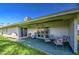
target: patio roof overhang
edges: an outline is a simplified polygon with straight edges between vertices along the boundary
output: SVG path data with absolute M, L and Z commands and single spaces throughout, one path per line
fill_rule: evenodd
M 58 13 L 54 14 L 52 14 L 45 16 L 35 19 L 21 23 L 20 26 L 24 27 L 28 27 L 26 26 L 31 25 L 41 23 L 52 21 L 67 20 L 76 18 L 77 14 L 79 14 L 79 9 L 71 9 L 73 10 L 69 10 Z
M 70 13 L 72 14 L 67 14 L 58 16 L 52 17 L 54 16 L 49 16 L 44 18 L 32 20 L 33 21 L 28 21 L 21 24 L 19 25 L 22 27 L 29 27 L 27 26 L 32 25 L 37 24 L 35 25 L 42 23 L 49 22 L 53 21 L 51 22 L 60 21 L 67 20 L 68 21 L 70 19 L 74 19 L 75 18 L 77 13 Z

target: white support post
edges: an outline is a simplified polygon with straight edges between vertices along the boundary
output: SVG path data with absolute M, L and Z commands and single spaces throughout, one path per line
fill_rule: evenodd
M 77 19 L 74 19 L 74 49 L 73 49 L 76 54 L 77 52 L 77 47 L 78 49 L 77 42 Z

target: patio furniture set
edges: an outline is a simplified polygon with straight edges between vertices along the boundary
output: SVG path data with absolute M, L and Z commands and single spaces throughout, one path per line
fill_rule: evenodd
M 69 36 L 65 36 L 59 37 L 51 35 L 50 35 L 48 38 L 45 38 L 47 37 L 43 38 L 45 42 L 52 42 L 57 45 L 62 45 L 66 42 L 68 42 L 69 38 L 70 40 Z M 53 37 L 51 38 L 50 36 L 51 36 Z
M 57 45 L 62 45 L 67 42 L 69 42 L 67 41 L 71 38 L 68 36 L 63 35 L 62 37 L 56 37 L 58 36 L 54 37 L 56 36 L 52 36 L 53 38 L 49 40 L 53 40 L 53 42 Z
M 57 45 L 63 45 L 66 41 L 67 43 L 70 38 L 69 36 L 63 35 L 62 37 L 58 37 L 53 35 L 48 35 L 50 36 L 45 35 L 41 36 L 37 35 L 37 33 L 33 34 L 33 36 L 30 32 L 27 36 L 27 38 L 30 38 L 35 39 L 36 38 L 45 40 L 43 41 L 46 42 L 52 42 Z M 46 36 L 47 36 L 47 37 L 46 38 Z

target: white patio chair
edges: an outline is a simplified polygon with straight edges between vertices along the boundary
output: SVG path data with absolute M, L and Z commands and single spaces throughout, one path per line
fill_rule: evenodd
M 32 40 L 33 39 L 36 38 L 36 33 L 35 33 L 31 35 Z
M 44 35 L 44 41 L 47 42 L 51 42 L 51 41 L 48 37 L 47 39 Z
M 27 36 L 27 38 L 31 38 L 31 33 L 28 33 Z
M 46 42 L 50 42 L 52 41 L 48 38 L 45 38 L 44 41 Z
M 53 42 L 57 45 L 63 45 L 63 38 L 57 37 L 59 38 L 56 38 Z

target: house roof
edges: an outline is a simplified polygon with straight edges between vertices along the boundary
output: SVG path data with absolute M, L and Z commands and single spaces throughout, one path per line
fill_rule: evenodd
M 55 18 L 56 17 L 56 20 L 58 16 L 63 16 L 63 15 L 71 15 L 75 13 L 79 13 L 79 8 L 76 9 L 66 10 L 66 11 L 62 11 L 63 12 L 55 13 L 55 14 L 50 14 L 45 16 L 39 17 L 40 18 L 33 19 L 29 21 L 23 22 L 21 23 L 12 24 L 12 25 L 5 26 L 1 28 L 6 28 L 7 27 L 19 26 L 23 24 L 39 23 L 40 21 L 43 22 L 43 19 L 44 21 L 49 21 L 49 20 L 46 20 L 46 19 L 49 19 L 49 18 Z M 45 19 L 45 20 L 44 19 Z

